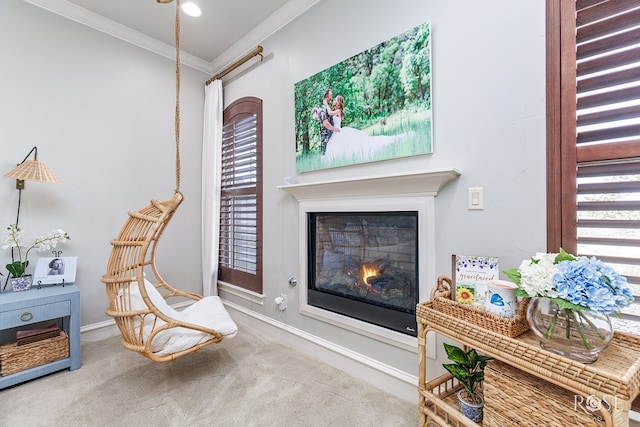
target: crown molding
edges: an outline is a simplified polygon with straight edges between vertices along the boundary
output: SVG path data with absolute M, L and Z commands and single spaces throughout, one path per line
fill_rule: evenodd
M 322 0 L 290 0 L 244 36 L 210 63 L 212 70 L 212 74 L 216 74 L 250 52 L 258 45 Z
M 26 2 L 76 22 L 124 41 L 162 56 L 170 59 L 175 60 L 175 47 L 167 44 L 128 27 L 64 0 L 22 0 Z M 191 54 L 181 51 L 180 54 L 181 64 L 203 72 L 209 74 L 211 73 L 211 66 L 209 62 L 201 59 Z
M 180 56 L 182 64 L 208 74 L 215 74 L 214 70 L 221 70 L 245 55 L 252 50 L 259 44 L 306 11 L 321 0 L 290 0 L 275 12 L 240 39 L 211 62 L 206 61 L 191 54 L 181 51 Z M 76 5 L 66 0 L 22 0 L 26 2 L 124 41 L 170 59 L 175 59 L 175 47 L 160 41 L 107 18 Z

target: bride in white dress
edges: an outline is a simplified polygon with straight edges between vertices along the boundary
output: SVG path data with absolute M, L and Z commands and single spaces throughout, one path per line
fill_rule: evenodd
M 369 136 L 366 132 L 350 127 L 341 127 L 341 122 L 344 117 L 344 100 L 342 96 L 338 94 L 333 103 L 333 110 L 328 110 L 333 117 L 333 126 L 339 128 L 340 132 L 334 132 L 330 138 L 327 145 L 326 151 L 322 159 L 327 162 L 342 159 L 357 162 L 373 159 L 377 151 L 381 148 L 389 145 L 401 139 L 401 135 L 389 136 L 382 135 L 378 136 Z

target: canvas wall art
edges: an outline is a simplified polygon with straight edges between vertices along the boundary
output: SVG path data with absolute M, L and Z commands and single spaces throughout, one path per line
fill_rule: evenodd
M 301 172 L 431 153 L 433 149 L 431 109 L 431 68 L 430 23 L 425 23 L 317 73 L 295 84 L 296 161 L 297 171 Z

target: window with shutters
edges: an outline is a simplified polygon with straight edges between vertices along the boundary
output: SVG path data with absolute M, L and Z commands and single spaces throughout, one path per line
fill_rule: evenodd
M 548 251 L 557 251 L 559 247 L 578 255 L 595 256 L 610 264 L 628 279 L 636 297 L 636 303 L 623 313 L 623 320 L 615 323 L 617 328 L 640 333 L 640 208 L 640 3 L 636 0 L 547 0 L 547 115 Z
M 219 280 L 259 293 L 262 293 L 262 102 L 259 98 L 248 97 L 237 100 L 224 110 L 223 119 L 220 220 Z

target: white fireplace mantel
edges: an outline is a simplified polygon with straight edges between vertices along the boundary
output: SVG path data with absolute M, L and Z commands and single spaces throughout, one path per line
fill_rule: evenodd
M 435 196 L 447 183 L 461 175 L 460 171 L 454 168 L 444 168 L 431 170 L 398 173 L 357 178 L 314 182 L 280 186 L 278 188 L 290 194 L 299 201 L 314 199 L 353 197 L 367 197 L 404 194 L 429 195 Z
M 309 213 L 318 212 L 344 212 L 413 211 L 417 212 L 420 226 L 418 233 L 419 254 L 418 261 L 419 274 L 418 295 L 429 295 L 429 283 L 435 283 L 435 237 L 434 200 L 438 193 L 448 183 L 462 174 L 455 167 L 430 170 L 416 171 L 356 178 L 287 185 L 277 187 L 297 199 L 299 207 L 299 291 L 299 309 L 302 314 L 410 351 L 417 351 L 417 341 L 415 337 L 345 316 L 310 305 L 307 300 L 308 272 L 307 218 Z M 435 343 L 430 343 L 429 348 L 435 348 Z M 435 352 L 430 352 L 429 357 L 435 357 Z

